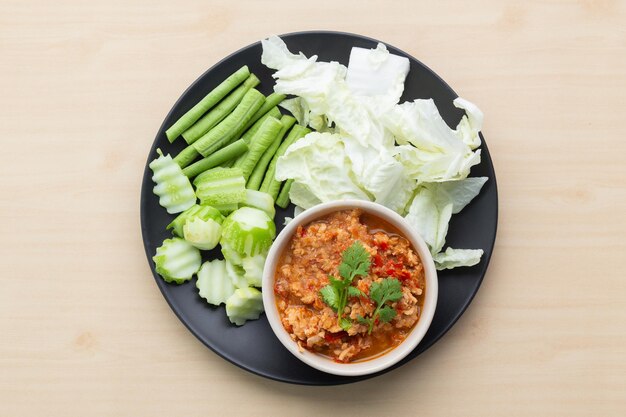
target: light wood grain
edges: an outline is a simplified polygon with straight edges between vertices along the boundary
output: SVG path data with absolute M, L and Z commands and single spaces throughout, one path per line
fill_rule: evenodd
M 1 1 L 0 6 L 0 218 L 3 224 L 0 245 L 0 416 L 310 415 L 531 416 L 626 416 L 626 280 L 623 265 L 626 252 L 626 142 L 624 120 L 626 109 L 626 2 L 598 0 L 571 2 L 425 2 L 323 1 L 305 2 L 63 1 Z M 484 284 L 467 313 L 435 347 L 402 368 L 378 378 L 349 386 L 323 388 L 292 386 L 262 379 L 225 362 L 198 342 L 174 316 L 154 284 L 143 250 L 139 226 L 139 190 L 144 163 L 156 131 L 173 102 L 197 76 L 226 54 L 270 34 L 310 29 L 335 29 L 379 37 L 419 58 L 486 113 L 484 131 L 497 170 L 500 199 L 500 216 L 497 244 Z

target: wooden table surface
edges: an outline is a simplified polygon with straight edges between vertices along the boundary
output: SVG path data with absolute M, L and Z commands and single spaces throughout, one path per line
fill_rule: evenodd
M 612 0 L 504 2 L 482 0 L 471 2 L 316 1 L 312 2 L 198 1 L 0 1 L 0 218 L 3 222 L 0 243 L 0 416 L 167 416 L 253 415 L 258 416 L 391 415 L 452 416 L 626 416 L 626 278 L 623 265 L 626 253 L 626 2 Z M 486 115 L 484 130 L 498 175 L 500 216 L 495 252 L 481 290 L 458 324 L 430 350 L 400 369 L 369 381 L 339 387 L 303 387 L 274 382 L 252 375 L 221 359 L 196 340 L 173 314 L 154 283 L 144 254 L 139 224 L 139 191 L 146 157 L 157 130 L 168 110 L 186 87 L 220 58 L 267 35 L 314 29 L 331 29 L 358 33 L 385 40 L 420 59 L 452 85 L 458 93 L 479 105 Z

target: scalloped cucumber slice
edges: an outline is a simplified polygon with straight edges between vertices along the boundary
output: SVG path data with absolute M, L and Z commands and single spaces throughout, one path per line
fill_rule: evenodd
M 156 251 L 154 258 L 156 272 L 167 282 L 180 284 L 191 279 L 194 274 L 198 271 L 201 265 L 201 256 L 199 250 L 183 239 L 179 238 L 165 239 L 162 245 Z
M 196 204 L 178 215 L 166 228 L 168 230 L 172 230 L 173 234 L 179 237 L 183 237 L 184 235 L 183 228 L 187 220 L 197 217 L 205 221 L 209 219 L 212 219 L 221 225 L 225 218 L 218 209 L 207 205 L 198 205 Z
M 261 287 L 263 272 L 264 267 L 267 255 L 265 254 L 259 254 L 254 256 L 245 258 L 243 259 L 242 264 L 244 271 L 245 271 L 244 276 L 249 286 Z
M 243 258 L 240 254 L 231 247 L 228 241 L 226 241 L 222 238 L 220 242 L 221 250 L 225 260 L 234 265 L 238 266 L 242 266 Z
M 235 288 L 226 271 L 226 262 L 222 260 L 215 260 L 205 262 L 197 273 L 198 278 L 196 282 L 196 286 L 199 291 L 199 295 L 203 298 L 210 304 L 217 306 L 227 301 L 235 292 Z
M 222 227 L 219 223 L 210 218 L 205 221 L 198 217 L 194 217 L 188 220 L 187 220 L 183 228 L 184 238 L 187 241 L 197 248 L 204 250 L 210 250 L 216 247 L 220 240 Z
M 189 180 L 183 173 L 179 165 L 174 161 L 170 155 L 164 155 L 160 149 L 156 149 L 159 156 L 148 165 L 153 171 L 152 179 L 156 184 L 152 191 L 159 197 L 159 204 L 166 209 L 168 213 L 173 214 L 182 212 L 193 206 L 196 202 L 196 196 Z
M 236 288 L 246 288 L 249 286 L 247 280 L 244 275 L 245 271 L 242 266 L 233 264 L 226 259 L 226 273 Z
M 239 326 L 243 325 L 248 320 L 254 320 L 259 318 L 260 314 L 264 311 L 263 306 L 262 295 L 260 291 L 254 288 L 249 287 L 245 288 L 237 289 L 232 296 L 230 296 L 226 302 L 226 314 L 231 322 Z
M 187 220 L 189 218 L 199 211 L 202 206 L 196 204 L 181 213 L 169 224 L 166 227 L 167 230 L 171 230 L 174 235 L 179 237 L 183 237 L 183 227 Z
M 240 203 L 241 206 L 245 206 L 259 209 L 266 212 L 271 218 L 275 218 L 275 209 L 274 200 L 271 195 L 261 191 L 246 189 L 246 196 L 244 201 Z
M 242 207 L 230 214 L 225 220 L 223 224 L 222 235 L 222 242 L 226 242 L 229 247 L 243 257 L 256 255 L 267 251 L 271 245 L 276 233 L 275 225 L 272 219 L 263 211 L 255 208 L 247 207 Z
M 241 168 L 225 168 L 217 167 L 209 170 L 199 175 L 194 181 L 196 188 L 196 193 L 202 204 L 207 205 L 220 206 L 236 204 L 244 200 L 246 196 L 245 189 L 245 180 Z

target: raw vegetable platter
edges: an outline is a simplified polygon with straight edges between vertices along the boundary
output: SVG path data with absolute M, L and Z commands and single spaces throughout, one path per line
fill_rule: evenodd
M 159 203 L 159 197 L 153 193 L 152 171 L 148 165 L 158 156 L 157 149 L 167 154 L 178 155 L 187 145 L 182 139 L 169 143 L 165 131 L 217 86 L 243 66 L 247 66 L 260 82 L 255 88 L 266 96 L 272 94 L 275 81 L 272 75 L 275 71 L 261 64 L 262 43 L 257 42 L 230 55 L 208 70 L 186 90 L 170 111 L 158 132 L 146 164 L 141 193 L 141 224 L 145 250 L 157 284 L 174 312 L 196 337 L 212 350 L 232 363 L 258 375 L 286 382 L 315 385 L 343 384 L 375 376 L 343 377 L 323 373 L 305 365 L 287 351 L 274 335 L 264 315 L 257 320 L 249 320 L 242 326 L 234 326 L 226 316 L 223 305 L 218 307 L 209 305 L 199 294 L 195 284 L 196 278 L 182 285 L 166 282 L 157 274 L 153 257 L 165 240 L 172 237 L 171 231 L 166 229 L 176 215 L 169 214 Z M 395 368 L 411 360 L 430 347 L 448 331 L 463 313 L 477 292 L 486 271 L 495 241 L 498 205 L 495 174 L 486 144 L 481 134 L 481 161 L 471 168 L 471 177 L 489 177 L 479 194 L 459 213 L 452 216 L 445 240 L 446 245 L 456 248 L 480 248 L 484 252 L 477 265 L 439 271 L 439 299 L 434 319 L 428 333 L 417 348 Z M 409 58 L 410 66 L 400 102 L 417 99 L 433 99 L 443 120 L 450 126 L 456 126 L 464 114 L 463 110 L 453 106 L 453 100 L 458 96 L 443 80 L 418 61 L 388 44 L 389 53 Z M 318 55 L 318 61 L 336 61 L 347 66 L 352 47 L 376 48 L 379 41 L 358 35 L 334 32 L 303 32 L 279 36 L 293 53 L 301 52 L 307 57 Z M 285 217 L 294 217 L 294 207 L 291 203 L 285 210 L 277 206 L 274 219 L 277 233 L 282 229 Z M 209 251 L 202 251 L 202 261 L 223 259 L 218 247 Z

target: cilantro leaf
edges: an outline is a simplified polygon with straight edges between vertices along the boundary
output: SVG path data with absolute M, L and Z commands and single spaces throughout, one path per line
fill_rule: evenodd
M 362 291 L 357 288 L 353 286 L 351 286 L 347 288 L 349 297 L 361 297 L 365 295 Z
M 389 306 L 383 306 L 378 312 L 378 316 L 380 321 L 386 323 L 386 322 L 390 322 L 397 314 L 396 310 Z
M 380 305 L 383 298 L 384 293 L 382 285 L 382 283 L 378 282 L 373 282 L 370 287 L 370 295 L 369 295 L 372 301 L 373 301 L 378 305 L 379 303 Z
M 358 314 L 357 321 L 361 324 L 367 325 L 369 326 L 371 319 L 364 318 L 363 316 L 359 315 Z
M 352 323 L 349 318 L 343 317 L 339 319 L 339 324 L 342 329 L 346 331 L 350 329 L 352 325 Z
M 331 275 L 329 275 L 329 279 L 330 285 L 331 285 L 341 292 L 346 286 L 346 284 L 345 280 L 338 279 Z
M 397 301 L 401 299 L 403 295 L 402 291 L 401 284 L 398 279 L 394 278 L 387 278 L 383 280 L 383 286 L 385 293 L 385 299 L 393 302 Z
M 370 266 L 370 255 L 360 241 L 356 241 L 342 253 L 342 263 L 339 267 L 340 276 L 346 280 L 352 281 L 355 276 L 364 276 L 368 274 Z
M 390 322 L 397 314 L 396 310 L 392 307 L 384 304 L 388 301 L 394 302 L 400 300 L 403 296 L 401 284 L 396 278 L 386 278 L 378 282 L 373 282 L 370 288 L 370 299 L 376 303 L 377 307 L 370 319 L 368 332 L 370 335 L 377 318 L 378 318 L 380 322 Z
M 338 312 L 340 305 L 340 295 L 338 290 L 336 286 L 329 284 L 324 287 L 320 290 L 320 294 L 324 302 L 334 310 Z

